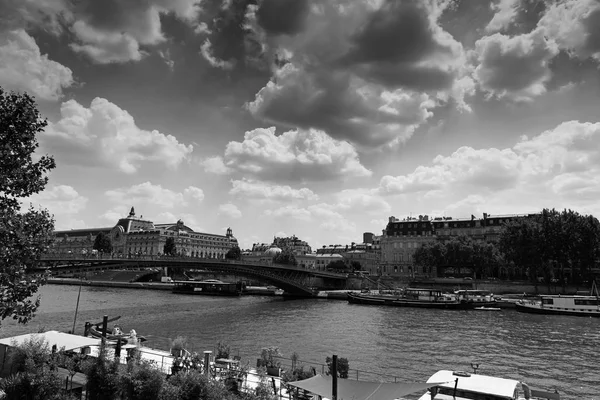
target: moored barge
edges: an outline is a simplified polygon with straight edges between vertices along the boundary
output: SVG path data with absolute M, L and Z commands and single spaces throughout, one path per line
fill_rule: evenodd
M 354 304 L 377 305 L 404 307 L 413 307 L 443 309 L 471 309 L 474 307 L 472 303 L 459 299 L 457 295 L 443 292 L 441 290 L 431 289 L 407 288 L 395 294 L 348 293 L 348 302 Z
M 206 295 L 235 296 L 240 296 L 244 288 L 243 282 L 232 283 L 224 282 L 214 279 L 208 279 L 210 280 L 197 281 L 193 280 L 181 281 L 173 281 L 174 285 L 172 291 L 174 293 L 183 294 Z

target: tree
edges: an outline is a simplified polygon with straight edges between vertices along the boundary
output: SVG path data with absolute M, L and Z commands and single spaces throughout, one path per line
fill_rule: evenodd
M 337 374 L 339 378 L 344 378 L 344 379 L 348 378 L 349 372 L 349 362 L 347 358 L 341 357 L 337 359 Z M 332 368 L 333 370 L 333 358 L 328 356 L 326 358 L 326 363 L 328 367 L 328 376 L 333 374 Z
M 284 249 L 283 251 L 277 254 L 273 257 L 273 262 L 277 264 L 282 264 L 296 266 L 297 262 L 293 253 L 293 252 L 288 249 Z
M 36 399 L 61 400 L 70 398 L 68 395 L 62 392 L 63 384 L 62 378 L 57 373 L 57 368 L 58 353 L 53 353 L 44 338 L 36 338 L 34 337 L 15 347 L 9 349 L 8 364 L 12 373 L 5 379 L 0 381 L 0 389 L 5 391 L 7 399 Z
M 241 251 L 239 247 L 237 246 L 233 246 L 235 247 L 230 248 L 227 253 L 226 252 L 225 258 L 231 260 L 240 260 L 241 258 Z
M 90 400 L 111 400 L 116 399 L 123 389 L 122 382 L 119 372 L 119 362 L 108 357 L 106 348 L 104 342 L 100 347 L 98 356 L 91 359 L 84 367 L 87 379 L 87 390 Z
M 176 253 L 176 246 L 174 238 L 170 237 L 166 239 L 166 242 L 163 248 L 163 254 L 168 255 L 175 255 Z
M 111 253 L 112 251 L 112 245 L 110 237 L 103 232 L 100 232 L 96 237 L 93 245 L 93 249 L 100 251 L 98 252 L 107 253 Z
M 327 264 L 326 269 L 326 270 L 343 271 L 347 270 L 348 266 L 346 264 L 343 260 L 337 260 L 331 262 Z
M 48 180 L 47 173 L 55 167 L 54 159 L 46 154 L 34 163 L 32 155 L 39 145 L 35 136 L 43 131 L 48 122 L 39 115 L 34 99 L 27 94 L 7 93 L 0 88 L 0 309 L 1 321 L 9 316 L 24 324 L 32 318 L 39 305 L 40 297 L 32 298 L 46 279 L 46 275 L 36 275 L 28 273 L 34 262 L 41 254 L 47 251 L 53 239 L 54 220 L 46 210 L 35 210 L 31 205 L 26 212 L 21 212 L 21 200 L 41 191 L 45 188 Z

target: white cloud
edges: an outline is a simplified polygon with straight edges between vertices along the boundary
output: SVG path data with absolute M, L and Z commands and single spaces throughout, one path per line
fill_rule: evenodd
M 60 157 L 61 162 L 77 165 L 105 165 L 112 166 L 126 173 L 135 173 L 144 162 L 161 163 L 172 169 L 176 169 L 191 153 L 193 149 L 192 145 L 184 145 L 171 135 L 166 135 L 155 130 L 151 131 L 140 129 L 136 124 L 132 116 L 126 111 L 105 99 L 95 98 L 88 109 L 74 100 L 65 101 L 61 107 L 61 119 L 55 123 L 50 123 L 40 140 L 45 150 Z
M 280 201 L 303 200 L 317 200 L 318 196 L 314 192 L 307 188 L 295 189 L 287 185 L 283 186 L 275 185 L 264 182 L 256 181 L 248 179 L 244 179 L 240 180 L 232 180 L 232 187 L 229 194 L 243 198 L 266 199 Z
M 449 204 L 443 211 L 458 213 L 467 217 L 472 213 L 502 213 L 531 212 L 545 207 L 568 208 L 583 208 L 589 212 L 600 209 L 597 204 L 600 170 L 600 123 L 585 123 L 569 121 L 531 138 L 523 137 L 511 148 L 501 150 L 493 148 L 476 150 L 469 147 L 462 147 L 449 156 L 437 156 L 430 166 L 421 166 L 409 174 L 395 177 L 387 176 L 381 179 L 379 189 L 382 193 L 395 194 L 410 194 L 414 198 L 421 199 L 425 205 L 439 200 Z
M 131 35 L 125 32 L 115 32 L 111 31 L 105 32 L 94 28 L 83 21 L 76 21 L 71 28 L 73 33 L 85 44 L 73 43 L 69 46 L 76 52 L 84 53 L 96 62 L 101 64 L 116 63 L 121 63 L 131 61 L 140 61 L 147 53 L 141 51 L 137 40 Z
M 69 7 L 69 0 L 2 0 L 2 11 L 0 14 L 0 29 L 8 30 L 19 29 L 42 29 L 53 34 L 58 35 L 62 33 L 64 24 L 72 19 L 72 13 Z
M 234 219 L 240 218 L 242 217 L 242 213 L 238 208 L 238 207 L 231 203 L 226 203 L 228 204 L 223 204 L 219 206 L 219 209 L 218 214 L 221 215 L 231 218 L 236 218 Z
M 58 185 L 47 189 L 37 194 L 32 195 L 31 197 L 23 201 L 24 206 L 27 206 L 29 202 L 35 206 L 40 206 L 48 209 L 51 213 L 60 215 L 69 214 L 76 214 L 85 209 L 88 200 L 85 196 L 81 196 L 72 186 L 66 185 Z
M 348 190 L 343 190 L 336 195 L 338 200 L 337 205 L 340 209 L 354 213 L 361 213 L 373 215 L 384 215 L 390 212 L 391 208 L 389 204 L 376 192 L 363 189 L 346 189 Z
M 31 204 L 35 208 L 43 208 L 48 210 L 55 218 L 55 230 L 85 228 L 85 223 L 80 218 L 79 213 L 86 209 L 88 198 L 79 194 L 72 186 L 66 185 L 55 185 L 22 201 L 22 209 L 27 209 Z
M 479 39 L 476 43 L 475 48 L 478 64 L 474 72 L 474 76 L 483 90 L 498 97 L 508 97 L 518 100 L 529 100 L 546 92 L 545 84 L 551 79 L 550 60 L 558 54 L 559 50 L 555 43 L 546 39 L 542 31 L 538 30 L 531 33 L 512 37 L 503 35 L 499 33 Z
M 305 221 L 309 221 L 311 218 L 311 212 L 304 208 L 298 207 L 293 205 L 289 205 L 275 209 L 271 209 L 265 210 L 263 214 L 269 217 L 277 217 L 292 218 L 298 220 Z
M 227 145 L 223 159 L 225 166 L 229 169 L 251 175 L 260 179 L 279 181 L 309 181 L 339 179 L 345 179 L 370 176 L 371 172 L 360 163 L 357 152 L 349 143 L 332 139 L 324 133 L 319 131 L 289 131 L 277 136 L 274 127 L 266 129 L 259 128 L 245 133 L 243 142 L 231 142 Z
M 225 70 L 231 70 L 236 64 L 232 61 L 227 61 L 219 59 L 213 56 L 211 48 L 211 43 L 209 39 L 206 39 L 204 43 L 202 44 L 201 49 L 201 53 L 204 58 L 208 61 L 211 66 Z
M 518 8 L 522 0 L 498 0 L 497 3 L 491 5 L 491 9 L 495 11 L 495 13 L 493 17 L 486 27 L 486 31 L 491 32 L 501 31 L 507 28 L 513 21 L 517 15 Z
M 23 30 L 20 29 L 8 32 L 0 32 L 0 85 L 7 89 L 26 91 L 44 100 L 57 100 L 63 96 L 62 88 L 69 88 L 73 83 L 72 71 L 68 68 L 49 59 L 47 55 L 42 55 L 38 46 L 34 39 Z
M 581 59 L 592 57 L 600 62 L 600 35 L 597 28 L 600 24 L 600 3 L 596 0 L 565 0 L 551 3 L 543 16 L 538 23 L 538 28 L 542 30 L 546 36 L 553 40 L 558 44 L 559 48 L 567 51 L 573 55 Z
M 228 174 L 232 172 L 224 163 L 223 158 L 218 156 L 209 157 L 204 160 L 200 162 L 200 165 L 204 167 L 205 172 L 207 172 L 219 175 L 224 175 Z
M 156 185 L 149 182 L 146 182 L 126 188 L 122 188 L 106 191 L 105 195 L 110 202 L 118 204 L 125 204 L 133 206 L 139 210 L 146 209 L 152 209 L 154 206 L 169 209 L 175 209 L 187 206 L 192 202 L 201 202 L 204 196 L 203 191 L 197 187 L 190 186 L 182 192 L 177 192 L 164 188 L 160 184 Z

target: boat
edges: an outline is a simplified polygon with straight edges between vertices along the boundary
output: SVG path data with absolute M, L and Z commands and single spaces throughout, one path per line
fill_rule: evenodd
M 466 309 L 473 308 L 472 304 L 458 298 L 455 294 L 447 293 L 437 289 L 406 288 L 400 291 L 382 294 L 348 293 L 348 302 L 354 304 L 379 305 L 403 307 L 414 307 L 443 309 Z
M 517 311 L 528 313 L 578 316 L 591 317 L 600 317 L 600 297 L 595 281 L 589 295 L 564 295 L 560 294 L 552 295 L 540 295 L 538 300 L 528 300 L 522 299 L 515 304 Z
M 473 303 L 475 307 L 497 307 L 497 299 L 494 294 L 487 290 L 466 290 L 456 290 L 454 293 L 458 296 L 459 300 L 464 300 Z
M 514 379 L 509 379 L 470 373 L 462 371 L 440 370 L 431 376 L 427 382 L 446 382 L 429 388 L 418 400 L 471 400 L 475 399 L 490 400 L 560 400 L 560 394 L 556 391 L 551 391 L 539 390 L 530 388 L 527 384 Z
M 483 306 L 479 307 L 475 307 L 474 310 L 487 311 L 499 311 L 503 310 L 499 307 L 490 307 Z
M 245 286 L 241 281 L 234 283 L 223 282 L 216 279 L 207 279 L 209 280 L 197 281 L 193 280 L 179 281 L 173 281 L 174 286 L 172 290 L 173 293 L 185 294 L 208 295 L 235 296 L 240 296 Z
M 137 335 L 136 331 L 132 329 L 129 333 L 123 333 L 118 325 L 116 325 L 110 332 L 106 334 L 106 339 L 110 341 L 120 341 L 122 345 L 131 344 L 137 344 L 137 341 L 143 342 L 147 340 L 145 337 Z M 85 336 L 90 335 L 97 338 L 103 338 L 102 331 L 98 325 L 89 324 L 86 326 L 86 332 Z

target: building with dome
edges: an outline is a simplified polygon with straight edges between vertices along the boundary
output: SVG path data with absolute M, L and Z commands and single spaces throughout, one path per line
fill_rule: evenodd
M 190 257 L 211 258 L 221 259 L 233 247 L 238 246 L 238 241 L 233 235 L 231 228 L 228 228 L 225 235 L 197 232 L 189 227 L 181 220 L 174 223 L 167 223 L 155 224 L 149 220 L 136 216 L 133 206 L 127 217 L 119 219 L 114 227 L 60 231 L 55 231 L 56 240 L 51 251 L 58 253 L 80 253 L 84 254 L 92 250 L 95 237 L 101 232 L 106 234 L 110 237 L 114 255 L 161 255 L 168 238 L 173 238 L 177 255 Z

